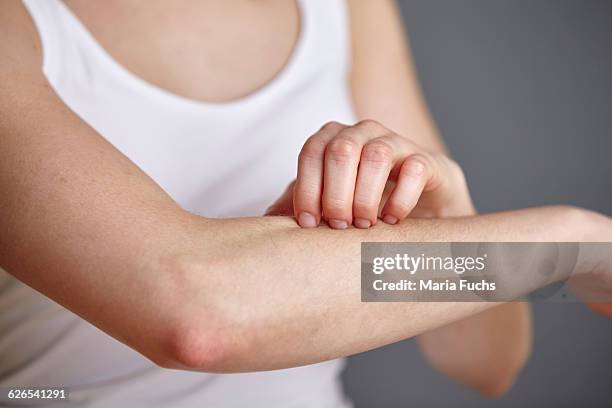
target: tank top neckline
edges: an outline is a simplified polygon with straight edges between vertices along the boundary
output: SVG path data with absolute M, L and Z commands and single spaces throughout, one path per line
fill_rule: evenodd
M 257 106 L 283 89 L 285 84 L 300 76 L 300 68 L 304 62 L 312 33 L 311 18 L 307 0 L 295 0 L 298 8 L 299 16 L 299 31 L 297 39 L 286 62 L 277 74 L 258 88 L 244 96 L 223 102 L 214 102 L 194 99 L 177 94 L 142 78 L 130 70 L 114 58 L 97 40 L 85 25 L 71 9 L 61 0 L 44 0 L 56 2 L 60 10 L 71 23 L 84 44 L 102 66 L 114 75 L 119 80 L 139 93 L 147 97 L 176 108 L 196 110 L 230 110 L 247 109 L 251 106 Z

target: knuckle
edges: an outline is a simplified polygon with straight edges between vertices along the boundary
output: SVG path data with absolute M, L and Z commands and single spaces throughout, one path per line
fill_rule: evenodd
M 320 130 L 322 131 L 329 132 L 334 132 L 344 127 L 342 124 L 336 121 L 329 121 L 322 126 Z
M 452 159 L 446 156 L 443 156 L 443 159 L 447 164 L 452 174 L 456 175 L 462 178 L 464 177 L 464 172 L 462 168 L 459 163 Z
M 369 213 L 370 212 L 374 212 L 377 208 L 377 203 L 373 202 L 375 201 L 370 199 L 364 198 L 357 198 L 354 200 L 353 207 L 355 212 L 361 214 Z
M 302 200 L 306 199 L 306 200 L 312 197 L 317 195 L 317 190 L 316 186 L 312 186 L 305 184 L 301 184 L 300 186 L 294 189 L 294 194 L 297 200 L 301 201 Z
M 302 148 L 300 152 L 300 159 L 321 159 L 325 150 L 325 142 L 320 138 L 316 136 L 312 136 L 307 139 Z
M 408 176 L 420 177 L 424 175 L 428 170 L 431 166 L 429 158 L 423 154 L 418 153 L 409 157 L 405 162 L 401 169 L 402 174 Z
M 381 165 L 385 165 L 389 164 L 393 161 L 394 153 L 393 148 L 387 143 L 382 140 L 376 140 L 367 144 L 364 148 L 362 156 L 362 160 L 365 161 Z
M 326 215 L 331 216 L 343 213 L 348 206 L 348 203 L 344 199 L 333 197 L 326 197 L 323 203 L 324 209 Z
M 332 159 L 338 161 L 348 161 L 355 156 L 358 151 L 359 147 L 358 143 L 346 134 L 340 135 L 333 140 L 327 145 L 326 154 Z
M 383 125 L 381 124 L 377 121 L 373 119 L 368 118 L 360 121 L 354 126 L 366 129 L 378 129 L 383 128 Z
M 388 207 L 388 212 L 392 213 L 398 217 L 402 217 L 410 212 L 412 207 L 410 204 L 402 201 L 396 200 L 394 200 L 389 202 Z
M 433 158 L 437 159 L 438 167 L 433 172 L 432 181 L 430 189 L 437 188 L 443 185 L 453 184 L 457 186 L 465 185 L 466 183 L 465 175 L 459 163 L 447 156 L 442 154 L 438 154 Z

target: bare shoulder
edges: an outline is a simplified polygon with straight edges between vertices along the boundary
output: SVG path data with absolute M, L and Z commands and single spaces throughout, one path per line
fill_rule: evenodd
M 22 125 L 26 125 L 34 118 L 27 116 L 24 112 L 42 112 L 37 108 L 43 100 L 53 100 L 54 95 L 48 82 L 42 71 L 42 51 L 37 30 L 27 10 L 20 0 L 0 0 L 0 7 L 0 142 L 5 150 L 9 139 L 7 135 Z M 33 122 L 38 123 L 45 118 L 45 114 L 41 113 Z
M 364 1 L 360 0 L 346 0 L 348 8 L 352 41 L 353 71 L 354 79 L 367 82 L 372 81 L 377 81 L 389 75 L 389 69 L 400 70 L 405 67 L 407 58 L 405 39 L 400 13 L 395 0 Z
M 397 28 L 400 17 L 399 9 L 395 0 L 382 0 L 374 1 L 352 0 L 346 0 L 348 7 L 353 33 L 358 35 L 363 32 L 372 30 L 372 34 L 376 31 L 386 31 L 385 29 L 390 27 Z
M 377 66 L 384 66 L 384 71 L 397 64 L 404 65 L 406 61 L 405 37 L 399 9 L 395 0 L 380 0 L 374 1 L 352 0 L 346 0 L 348 5 L 352 43 L 354 68 L 370 71 Z M 378 64 L 373 64 L 372 61 L 378 61 Z M 381 64 L 385 62 L 394 64 Z
M 0 83 L 2 88 L 14 84 L 16 79 L 25 75 L 40 73 L 42 61 L 42 55 L 39 37 L 33 22 L 24 5 L 20 0 L 2 0 L 0 3 L 0 58 L 3 62 L 0 65 Z

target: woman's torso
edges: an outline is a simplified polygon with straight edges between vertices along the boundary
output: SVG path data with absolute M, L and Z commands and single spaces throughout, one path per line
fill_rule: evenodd
M 43 55 L 43 70 L 55 92 L 76 113 L 144 171 L 186 210 L 209 217 L 260 216 L 295 176 L 297 155 L 304 140 L 327 120 L 353 121 L 347 77 L 349 68 L 349 32 L 343 0 L 300 0 L 299 11 L 285 1 L 270 1 L 263 17 L 256 17 L 256 10 L 246 9 L 227 34 L 243 35 L 232 39 L 221 39 L 216 17 L 236 10 L 219 5 L 204 27 L 188 27 L 204 9 L 189 9 L 183 28 L 175 26 L 191 45 L 182 50 L 179 37 L 163 36 L 146 25 L 158 21 L 161 32 L 179 21 L 173 11 L 156 17 L 126 6 L 96 17 L 93 10 L 80 11 L 83 4 L 80 0 L 69 2 L 75 12 L 58 0 L 23 0 L 40 34 Z M 0 385 L 54 385 L 71 387 L 72 403 L 93 406 L 199 406 L 214 407 L 247 406 L 344 406 L 337 378 L 342 363 L 338 361 L 274 372 L 225 375 L 183 372 L 162 369 L 0 270 Z M 277 30 L 284 36 L 265 43 L 248 29 L 240 30 L 238 25 L 250 22 L 260 27 L 271 39 Z M 222 59 L 224 53 L 239 53 L 238 44 L 245 43 L 242 54 Z M 149 59 L 162 68 L 150 69 L 142 62 Z M 206 38 L 201 49 L 192 36 Z M 142 21 L 142 25 L 127 26 L 128 21 Z M 210 59 L 215 69 L 204 69 Z M 108 21 L 114 21 L 117 27 L 109 28 Z M 181 1 L 182 6 L 198 3 Z M 90 22 L 93 35 L 85 28 Z M 83 16 L 83 26 L 75 15 Z M 226 2 L 200 2 L 206 5 Z

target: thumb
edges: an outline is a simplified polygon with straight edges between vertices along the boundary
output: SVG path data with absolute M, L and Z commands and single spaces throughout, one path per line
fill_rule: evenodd
M 266 211 L 264 215 L 267 216 L 293 216 L 293 188 L 295 181 L 288 186 L 280 198 L 275 201 Z

